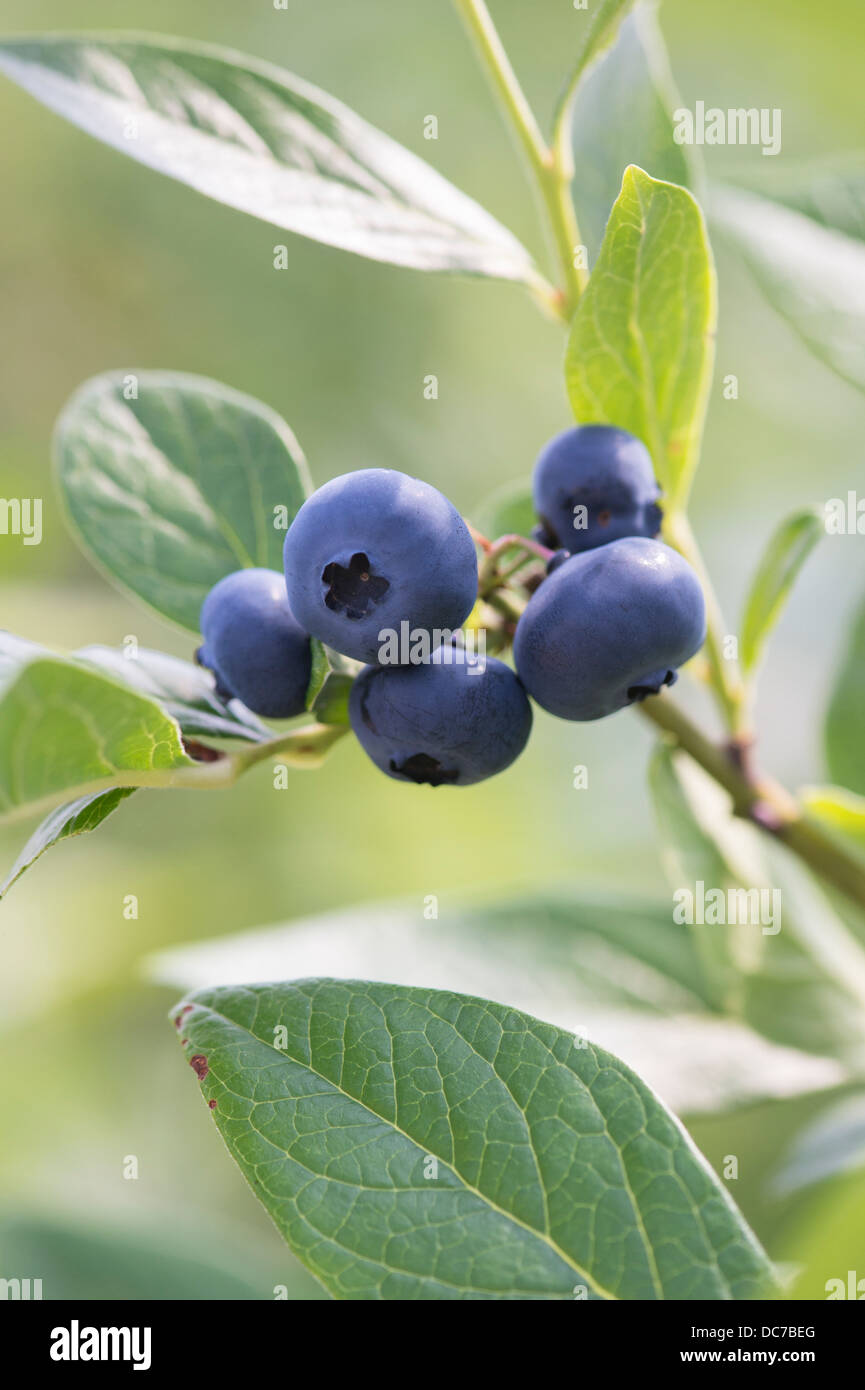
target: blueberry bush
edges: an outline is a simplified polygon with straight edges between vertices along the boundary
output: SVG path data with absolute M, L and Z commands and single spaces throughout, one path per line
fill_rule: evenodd
M 556 269 L 549 278 L 506 228 L 429 166 L 310 83 L 265 62 L 196 42 L 126 34 L 39 35 L 0 44 L 0 70 L 51 109 L 140 162 L 279 228 L 394 266 L 511 281 L 563 326 L 566 387 L 577 424 L 544 447 L 531 476 L 466 519 L 429 483 L 386 469 L 354 470 L 315 489 L 292 429 L 266 405 L 217 382 L 172 371 L 118 369 L 84 383 L 62 412 L 55 435 L 56 480 L 72 532 L 105 576 L 189 636 L 189 662 L 155 651 L 92 647 L 61 654 L 0 633 L 0 812 L 5 819 L 44 816 L 9 873 L 3 892 L 56 842 L 93 830 L 139 790 L 226 788 L 261 761 L 312 769 L 353 733 L 379 771 L 444 799 L 511 766 L 531 737 L 532 702 L 567 721 L 607 718 L 629 706 L 658 733 L 648 776 L 671 880 L 751 894 L 784 884 L 784 933 L 702 929 L 649 906 L 641 923 L 610 906 L 601 929 L 572 903 L 508 903 L 472 912 L 452 929 L 467 952 L 496 953 L 506 999 L 532 963 L 541 1014 L 561 1016 L 560 1001 L 626 1004 L 646 1026 L 669 1010 L 690 1015 L 692 1031 L 667 1043 L 681 1052 L 677 1110 L 691 1102 L 710 1046 L 732 1057 L 712 1083 L 714 1107 L 785 1093 L 778 1058 L 798 1058 L 812 1087 L 865 1084 L 865 773 L 862 768 L 864 627 L 860 624 L 826 718 L 830 784 L 793 794 L 762 769 L 755 747 L 752 697 L 765 646 L 798 574 L 825 528 L 816 508 L 778 519 L 731 638 L 688 517 L 713 369 L 716 285 L 708 228 L 731 247 L 806 346 L 847 380 L 864 385 L 855 318 L 840 311 L 833 277 L 805 282 L 812 259 L 782 254 L 790 227 L 831 260 L 831 229 L 790 189 L 775 201 L 746 189 L 711 188 L 691 150 L 673 141 L 666 65 L 650 5 L 604 0 L 577 16 L 580 42 L 547 139 L 541 132 L 482 0 L 456 0 L 532 176 Z M 698 1299 L 776 1297 L 784 1285 L 726 1190 L 670 1110 L 629 1067 L 582 1036 L 512 1004 L 447 991 L 448 927 L 423 940 L 396 909 L 390 919 L 352 922 L 352 937 L 405 971 L 403 984 L 350 979 L 225 980 L 196 989 L 171 1012 L 181 1044 L 227 1148 L 291 1248 L 335 1298 Z M 697 724 L 670 688 L 681 674 L 715 701 L 717 728 Z M 805 1134 L 787 1180 L 795 1187 L 826 1152 Z M 839 1123 L 829 1165 L 844 1166 L 849 1125 Z

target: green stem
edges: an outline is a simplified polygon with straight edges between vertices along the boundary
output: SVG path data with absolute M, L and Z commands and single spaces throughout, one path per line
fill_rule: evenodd
M 705 650 L 708 661 L 713 689 L 727 727 L 733 737 L 744 745 L 750 742 L 751 736 L 748 718 L 747 693 L 739 672 L 738 663 L 724 656 L 723 645 L 725 629 L 720 605 L 687 516 L 683 513 L 668 515 L 665 519 L 665 532 L 672 545 L 687 559 L 699 577 L 706 601 L 707 627 Z
M 581 240 L 570 191 L 571 171 L 566 147 L 560 142 L 553 148 L 548 147 L 497 32 L 484 0 L 455 0 L 455 4 L 473 38 L 509 121 L 523 150 L 545 209 L 557 258 L 563 274 L 564 285 L 554 309 L 568 322 L 589 276 L 586 269 L 575 265 L 575 252 Z
M 809 818 L 800 803 L 776 781 L 751 770 L 740 746 L 719 746 L 705 736 L 673 699 L 664 695 L 648 699 L 638 707 L 641 714 L 670 738 L 729 793 L 734 814 L 749 821 L 782 843 L 825 880 L 839 890 L 861 909 L 865 907 L 865 864 L 833 839 Z

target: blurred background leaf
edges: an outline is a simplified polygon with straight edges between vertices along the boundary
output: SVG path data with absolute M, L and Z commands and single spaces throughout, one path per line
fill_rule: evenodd
M 161 952 L 147 964 L 151 979 L 183 988 L 306 978 L 317 971 L 340 978 L 357 978 L 362 970 L 378 981 L 445 988 L 456 978 L 465 992 L 506 1002 L 531 1014 L 543 1006 L 550 1022 L 593 1039 L 636 1068 L 676 1111 L 713 1112 L 769 1098 L 834 1087 L 846 1080 L 847 1070 L 830 1058 L 809 1058 L 792 1047 L 774 1047 L 741 1021 L 717 1015 L 704 995 L 703 971 L 685 928 L 674 924 L 670 905 L 611 899 L 586 900 L 563 896 L 544 899 L 443 903 L 439 919 L 428 919 L 417 905 L 387 903 L 256 930 Z
M 840 671 L 837 676 L 826 718 L 825 733 L 828 768 L 833 779 L 842 786 L 860 795 L 865 795 L 865 659 L 865 605 L 863 605 L 852 628 Z
M 800 1131 L 773 1180 L 772 1186 L 774 1193 L 785 1194 L 822 1182 L 840 1173 L 865 1167 L 865 1093 L 858 1092 L 834 1103 L 821 1112 L 817 1119 Z
M 760 658 L 763 647 L 777 620 L 801 568 L 825 530 L 821 514 L 810 509 L 791 516 L 778 527 L 765 550 L 753 579 L 744 610 L 741 628 L 741 661 L 746 672 L 753 670 Z
M 861 242 L 790 209 L 752 193 L 729 188 L 715 188 L 708 204 L 712 229 L 728 239 L 742 257 L 756 285 L 785 322 L 820 360 L 852 385 L 865 390 L 865 352 L 862 347 L 865 330 L 865 247 Z
M 280 1296 L 295 1300 L 317 1300 L 327 1295 L 287 1250 L 282 1261 L 256 1253 L 256 1239 L 247 1232 L 210 1223 L 206 1229 L 182 1231 L 176 1221 L 132 1221 L 125 1225 L 95 1221 L 87 1227 L 61 1215 L 50 1217 L 42 1213 L 0 1215 L 0 1264 L 5 1278 L 41 1279 L 44 1300 L 274 1300 L 278 1285 L 286 1291 Z
M 726 896 L 738 889 L 752 897 L 746 921 L 723 925 L 707 919 L 690 929 L 713 1002 L 775 1042 L 841 1060 L 854 1076 L 865 1074 L 865 951 L 805 870 L 747 823 L 731 818 L 727 795 L 685 756 L 662 750 L 655 755 L 651 778 L 665 846 L 665 866 L 673 890 L 684 889 L 696 896 L 701 881 L 706 893 L 719 888 Z
M 471 513 L 471 519 L 483 535 L 492 539 L 511 533 L 528 537 L 537 523 L 537 519 L 532 500 L 531 484 L 527 477 L 525 481 L 506 483 L 474 507 Z
M 580 231 L 589 250 L 590 264 L 594 264 L 610 212 L 618 195 L 624 170 L 633 163 L 655 178 L 694 188 L 700 177 L 694 149 L 674 142 L 672 113 L 679 103 L 657 17 L 658 4 L 643 0 L 623 22 L 616 41 L 579 87 L 573 110 L 571 126 L 575 173 L 573 190 L 579 212 Z
M 802 213 L 827 228 L 833 228 L 859 240 L 865 240 L 865 157 L 859 150 L 848 154 L 829 155 L 818 160 L 796 162 L 796 158 L 774 162 L 768 169 L 764 166 L 757 171 L 744 163 L 737 169 L 737 182 L 751 191 L 763 194 L 791 209 Z

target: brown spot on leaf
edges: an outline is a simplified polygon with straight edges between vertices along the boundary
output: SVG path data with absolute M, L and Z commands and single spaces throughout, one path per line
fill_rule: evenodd
M 217 1099 L 212 1099 L 208 1101 L 208 1105 L 211 1110 L 215 1109 L 217 1105 Z
M 186 1014 L 192 1010 L 193 1006 L 192 1004 L 186 1004 L 175 1017 L 174 1020 L 175 1027 L 179 1029 L 181 1026 L 182 1021 Z
M 199 1080 L 203 1080 L 209 1072 L 209 1066 L 206 1057 L 201 1054 L 195 1054 L 189 1059 L 189 1063 L 198 1076 Z

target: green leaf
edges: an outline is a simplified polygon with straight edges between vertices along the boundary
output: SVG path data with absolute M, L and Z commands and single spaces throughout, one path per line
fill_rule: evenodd
M 771 1266 L 727 1194 L 679 1125 L 640 1079 L 608 1053 L 504 1005 L 436 990 L 352 981 L 309 981 L 200 991 L 173 1011 L 180 1036 L 226 1145 L 292 1249 L 336 1297 L 360 1299 L 573 1299 L 576 1285 L 594 1299 L 757 1298 L 772 1281 Z
M 135 788 L 116 788 L 109 791 L 81 797 L 57 809 L 44 820 L 27 842 L 6 878 L 0 886 L 1 899 L 23 874 L 46 850 L 59 841 L 94 830 L 114 811 L 121 802 L 132 794 Z
M 237 700 L 226 704 L 216 695 L 214 678 L 209 671 L 162 652 L 138 647 L 133 652 L 97 645 L 81 648 L 74 656 L 95 666 L 157 701 L 177 722 L 184 735 L 261 742 L 273 737 L 273 732 Z
M 575 55 L 569 76 L 557 105 L 556 124 L 567 120 L 568 112 L 575 93 L 579 90 L 582 79 L 592 65 L 614 41 L 620 24 L 634 4 L 634 0 L 596 0 L 593 4 L 578 11 L 574 18 L 574 23 L 579 26 Z
M 0 687 L 6 684 L 11 677 L 19 672 L 26 663 L 35 657 L 52 654 L 46 648 L 27 639 L 22 638 L 4 629 L 0 629 Z
M 499 223 L 419 158 L 371 126 L 329 95 L 277 66 L 197 41 L 118 33 L 9 38 L 0 45 L 0 70 L 47 106 L 110 146 L 222 203 L 309 238 L 380 261 L 427 270 L 455 271 L 529 282 L 535 275 L 528 252 Z
M 50 1216 L 34 1213 L 13 1213 L 0 1219 L 0 1263 L 9 1274 L 31 1273 L 42 1280 L 41 1295 L 45 1299 L 213 1301 L 217 1300 L 274 1300 L 276 1286 L 283 1285 L 291 1301 L 323 1299 L 321 1288 L 290 1258 L 266 1257 L 250 1247 L 246 1232 L 241 1243 L 234 1228 L 217 1224 L 200 1235 L 160 1220 L 152 1214 L 124 1223 L 103 1224 L 98 1218 L 85 1226 L 62 1215 Z
M 775 1043 L 839 1060 L 851 1076 L 865 1075 L 865 953 L 815 884 L 793 858 L 759 837 L 755 828 L 731 816 L 728 796 L 682 753 L 676 753 L 665 763 L 668 779 L 679 784 L 664 788 L 667 805 L 659 808 L 668 843 L 663 862 L 674 891 L 687 890 L 707 906 L 695 918 L 693 930 L 712 999 Z M 720 921 L 708 904 L 720 901 Z M 715 891 L 724 895 L 722 901 L 709 896 Z
M 455 989 L 483 997 L 506 998 L 525 1014 L 544 1015 L 558 1027 L 593 1039 L 640 1070 L 645 1080 L 679 1113 L 702 1114 L 833 1087 L 847 1080 L 847 1073 L 837 1062 L 770 1043 L 743 1023 L 710 1012 L 701 969 L 688 929 L 674 922 L 670 903 L 560 895 L 525 898 L 512 894 L 499 901 L 442 899 L 434 932 L 412 902 L 357 905 L 348 910 L 168 948 L 148 960 L 148 975 L 158 983 L 184 989 L 302 978 L 316 971 L 348 978 L 370 976 L 386 982 Z
M 693 188 L 698 177 L 692 150 L 674 141 L 672 112 L 680 105 L 653 3 L 639 4 L 621 25 L 616 42 L 578 88 L 571 124 L 574 171 L 574 193 L 579 215 L 580 232 L 594 261 L 626 167 L 635 164 L 654 178 Z
M 293 434 L 279 416 L 250 397 L 207 379 L 178 373 L 114 371 L 87 381 L 70 400 L 57 423 L 55 457 L 59 484 L 74 532 L 85 550 L 110 577 L 171 621 L 197 633 L 201 606 L 209 590 L 222 576 L 248 565 L 281 570 L 285 530 L 306 497 L 309 487 L 306 463 Z
M 848 1171 L 865 1168 L 865 1093 L 860 1092 L 845 1097 L 824 1110 L 798 1135 L 773 1180 L 772 1187 L 775 1195 L 784 1196 Z
M 0 820 L 46 811 L 66 801 L 124 785 L 127 774 L 132 785 L 165 785 L 168 773 L 195 766 L 184 751 L 177 725 L 155 702 L 84 666 L 53 656 L 37 656 L 9 677 L 0 694 Z
M 673 889 L 691 889 L 698 883 L 726 891 L 739 885 L 740 880 L 716 834 L 697 817 L 685 781 L 687 765 L 683 756 L 664 743 L 658 743 L 649 766 L 649 785 L 662 839 L 664 868 Z M 712 930 L 699 922 L 688 926 L 701 965 L 706 989 L 713 1007 L 722 1012 L 743 1015 L 749 955 L 753 955 L 753 929 L 736 927 Z
M 812 786 L 801 789 L 799 797 L 811 817 L 821 822 L 823 826 L 865 851 L 865 796 L 860 796 L 841 787 L 829 786 Z
M 741 661 L 746 672 L 752 671 L 759 661 L 765 642 L 775 625 L 801 568 L 825 531 L 823 516 L 812 508 L 795 513 L 785 520 L 774 534 L 761 560 L 752 582 L 743 612 L 741 646 Z
M 305 707 L 314 714 L 321 724 L 347 725 L 349 721 L 348 712 L 348 700 L 355 677 L 362 668 L 362 663 L 347 658 L 326 647 L 318 639 L 312 638 L 312 666 Z
M 683 188 L 653 179 L 633 166 L 625 172 L 622 189 L 612 211 L 598 261 L 573 319 L 566 355 L 566 380 L 571 403 L 579 423 L 610 423 L 630 431 L 647 443 L 671 509 L 683 505 L 697 462 L 713 363 L 716 309 L 715 276 L 702 213 L 692 195 Z
M 511 533 L 528 537 L 538 520 L 532 500 L 531 484 L 523 480 L 502 485 L 480 503 L 473 514 L 478 530 L 492 540 Z
M 853 386 L 865 391 L 865 353 L 861 350 L 865 329 L 865 244 L 760 196 L 738 190 L 716 188 L 709 206 L 713 229 L 723 236 L 744 261 L 755 282 L 768 301 L 817 358 Z
M 865 686 L 865 604 L 854 623 L 846 649 L 844 661 L 836 680 L 826 719 L 825 734 L 826 753 L 829 772 L 835 782 L 861 796 L 865 796 L 865 702 L 862 697 Z
M 825 227 L 836 230 L 861 241 L 865 241 L 865 158 L 859 153 L 851 153 L 805 162 L 771 160 L 771 169 L 760 167 L 758 173 L 752 173 L 752 165 L 744 165 L 736 172 L 736 184 L 806 216 Z

